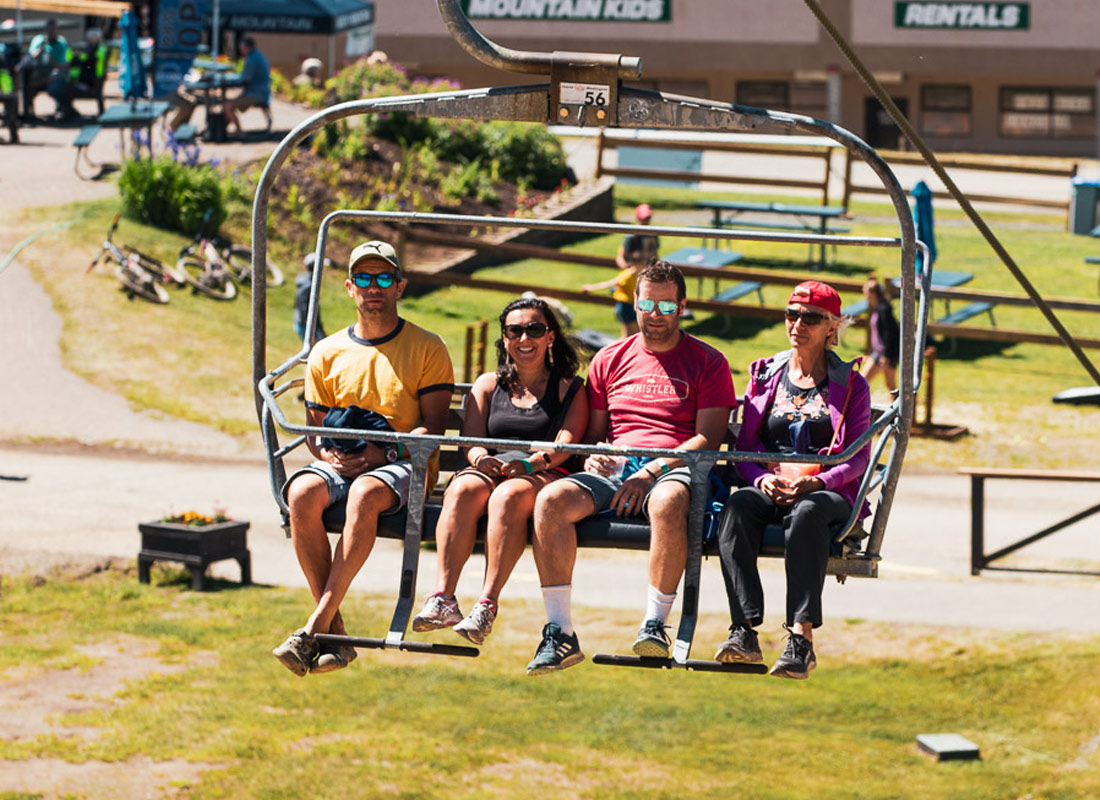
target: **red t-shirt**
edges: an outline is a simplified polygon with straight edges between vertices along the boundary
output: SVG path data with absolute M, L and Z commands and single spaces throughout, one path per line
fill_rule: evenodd
M 644 347 L 641 333 L 635 335 L 601 349 L 592 360 L 588 374 L 587 389 L 590 409 L 609 411 L 608 442 L 622 446 L 665 448 L 675 448 L 696 434 L 696 414 L 700 409 L 738 406 L 727 358 L 720 351 L 686 333 L 679 344 L 670 351 L 659 353 L 651 352 Z

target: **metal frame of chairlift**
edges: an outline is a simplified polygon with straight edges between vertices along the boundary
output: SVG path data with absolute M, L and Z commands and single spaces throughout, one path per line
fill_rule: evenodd
M 253 284 L 252 296 L 253 374 L 256 407 L 267 453 L 272 492 L 285 518 L 288 510 L 280 490 L 287 477 L 283 459 L 311 436 L 367 438 L 382 442 L 401 441 L 409 451 L 414 470 L 405 529 L 399 597 L 386 638 L 318 636 L 359 647 L 396 649 L 447 655 L 476 656 L 477 649 L 407 640 L 405 636 L 412 614 L 423 527 L 427 465 L 431 454 L 442 445 L 541 449 L 580 454 L 605 453 L 680 458 L 690 467 L 693 487 L 681 618 L 671 660 L 627 656 L 596 656 L 597 663 L 723 671 L 752 671 L 752 666 L 689 659 L 697 617 L 707 474 L 717 462 L 780 460 L 829 466 L 847 461 L 867 445 L 872 454 L 849 520 L 835 540 L 842 541 L 859 529 L 858 510 L 870 492 L 879 489 L 866 548 L 843 559 L 845 575 L 876 577 L 880 550 L 908 440 L 920 380 L 929 302 L 930 270 L 924 270 L 918 290 L 914 258 L 918 246 L 906 193 L 880 155 L 855 135 L 831 123 L 809 117 L 621 86 L 621 80 L 641 77 L 641 59 L 610 54 L 521 52 L 504 48 L 484 38 L 466 18 L 456 0 L 437 0 L 441 15 L 458 44 L 484 63 L 506 70 L 549 75 L 549 83 L 351 101 L 325 109 L 299 124 L 282 140 L 266 164 L 257 187 L 252 214 Z M 284 415 L 277 398 L 303 383 L 302 377 L 276 383 L 308 359 L 309 345 L 271 371 L 266 364 L 266 275 L 267 221 L 271 195 L 278 173 L 293 150 L 320 127 L 351 116 L 395 112 L 449 118 L 710 131 L 793 132 L 829 137 L 863 159 L 880 178 L 898 215 L 899 238 L 761 232 L 732 229 L 717 231 L 683 227 L 647 226 L 646 234 L 797 243 L 900 248 L 902 274 L 900 324 L 902 335 L 898 392 L 865 433 L 844 452 L 826 456 L 766 454 L 735 451 L 687 451 L 536 442 L 522 443 L 439 435 L 414 435 L 294 425 Z M 639 232 L 634 225 L 403 212 L 339 210 L 326 216 L 317 235 L 316 258 L 322 264 L 330 225 L 347 219 L 485 227 L 492 226 L 618 234 Z M 322 271 L 313 274 L 305 342 L 310 342 L 316 325 Z M 295 437 L 280 446 L 277 428 Z

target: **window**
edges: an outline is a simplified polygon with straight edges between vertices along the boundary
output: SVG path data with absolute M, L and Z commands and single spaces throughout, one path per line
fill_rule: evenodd
M 1007 138 L 1091 138 L 1094 134 L 1096 123 L 1095 96 L 1093 88 L 1002 87 L 1000 94 L 1000 133 Z
M 736 104 L 741 105 L 768 109 L 783 110 L 789 110 L 789 86 L 787 82 L 779 81 L 747 81 L 738 82 L 736 92 Z
M 972 132 L 972 112 L 971 89 L 966 85 L 923 84 L 920 90 L 920 121 L 922 133 L 933 136 L 969 136 Z
M 816 118 L 825 119 L 827 112 L 827 94 L 826 83 L 817 81 L 795 81 L 790 88 L 790 111 L 799 114 Z

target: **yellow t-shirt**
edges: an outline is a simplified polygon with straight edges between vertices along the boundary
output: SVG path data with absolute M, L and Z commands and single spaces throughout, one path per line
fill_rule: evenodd
M 630 304 L 634 303 L 634 294 L 637 281 L 637 270 L 634 268 L 628 268 L 620 272 L 616 277 L 612 296 L 614 300 Z
M 454 375 L 451 359 L 444 343 L 439 336 L 401 318 L 394 332 L 380 339 L 366 340 L 354 335 L 354 325 L 322 340 L 312 349 L 308 360 L 305 393 L 307 407 L 323 411 L 354 405 L 375 411 L 385 417 L 396 432 L 408 432 L 422 423 L 420 397 L 434 391 L 454 389 Z M 438 459 L 434 458 L 429 470 L 428 491 L 433 487 L 438 474 Z

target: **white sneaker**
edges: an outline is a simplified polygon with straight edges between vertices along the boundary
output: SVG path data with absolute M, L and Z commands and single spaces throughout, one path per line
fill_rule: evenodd
M 487 600 L 482 600 L 477 603 L 472 611 L 459 623 L 454 626 L 454 631 L 476 645 L 482 645 L 487 637 L 491 632 L 493 624 L 497 615 L 497 605 Z
M 440 593 L 436 593 L 429 596 L 420 614 L 412 620 L 412 629 L 417 632 L 425 632 L 453 626 L 463 619 L 456 599 L 452 597 L 448 598 Z

